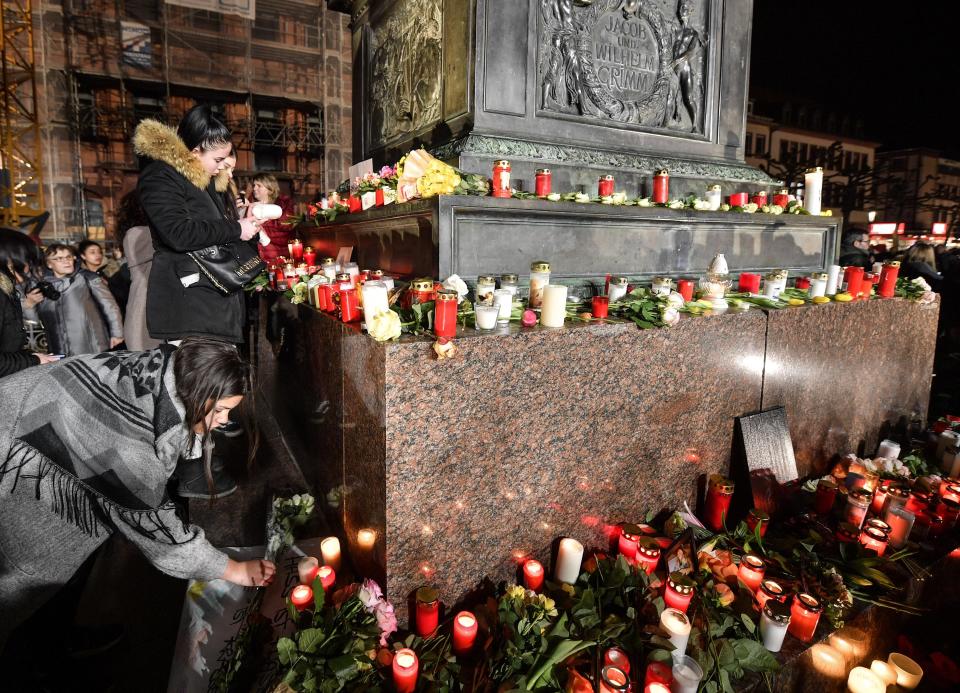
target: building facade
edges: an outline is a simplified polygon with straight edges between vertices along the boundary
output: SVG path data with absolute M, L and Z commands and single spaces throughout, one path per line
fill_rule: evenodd
M 129 140 L 138 121 L 149 116 L 174 124 L 195 103 L 210 103 L 231 127 L 238 150 L 237 174 L 241 177 L 264 170 L 276 174 L 283 192 L 299 201 L 310 200 L 317 192 L 335 187 L 346 175 L 351 161 L 351 48 L 347 17 L 314 0 L 258 0 L 236 15 L 238 3 L 220 13 L 190 6 L 195 0 L 124 0 L 42 0 L 34 6 L 36 64 L 47 208 L 51 215 L 43 236 L 64 239 L 113 237 L 115 208 L 121 197 L 136 186 L 137 166 Z
M 886 203 L 877 214 L 877 222 L 902 228 L 906 234 L 936 238 L 954 237 L 960 230 L 960 161 L 944 157 L 936 150 L 917 148 L 911 148 L 878 153 L 878 158 L 889 172 L 892 179 L 882 190 Z

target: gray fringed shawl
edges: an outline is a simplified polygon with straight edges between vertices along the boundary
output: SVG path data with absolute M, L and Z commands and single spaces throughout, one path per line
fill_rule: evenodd
M 183 523 L 164 490 L 179 458 L 192 438 L 184 424 L 184 408 L 176 395 L 173 370 L 175 351 L 167 345 L 151 351 L 106 353 L 69 358 L 49 366 L 29 369 L 0 381 L 0 615 L 20 611 L 21 617 L 36 607 L 38 587 L 61 585 L 114 530 L 123 533 L 161 570 L 176 577 L 206 580 L 221 577 L 228 557 L 208 543 L 201 529 Z

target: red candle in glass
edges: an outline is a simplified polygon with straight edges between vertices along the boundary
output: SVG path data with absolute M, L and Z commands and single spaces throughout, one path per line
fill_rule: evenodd
M 551 193 L 552 189 L 552 173 L 550 169 L 546 168 L 536 169 L 535 178 L 535 194 L 539 197 L 545 197 Z
M 661 662 L 653 662 L 648 665 L 645 673 L 644 686 L 648 687 L 652 685 L 662 685 L 669 686 L 673 680 L 672 668 L 667 663 Z
M 288 250 L 294 263 L 297 264 L 303 260 L 304 251 L 302 243 L 299 239 L 295 239 L 288 244 Z
M 652 202 L 658 204 L 666 204 L 669 200 L 669 175 L 667 170 L 660 170 L 655 173 L 653 180 Z
M 649 537 L 641 537 L 637 542 L 636 564 L 641 568 L 649 575 L 655 571 L 660 559 L 661 549 L 656 540 Z
M 544 581 L 544 570 L 542 565 L 538 560 L 530 559 L 524 563 L 523 567 L 524 583 L 526 588 L 538 592 L 542 588 Z
M 734 193 L 729 196 L 729 203 L 731 207 L 742 207 L 747 204 L 748 200 L 748 193 L 744 192 L 737 192 L 739 193 Z
M 810 288 L 811 282 L 810 277 L 798 277 L 795 282 L 795 288 L 801 290 L 805 290 Z
M 906 510 L 916 515 L 924 511 L 929 507 L 931 498 L 930 494 L 917 490 L 911 492 L 909 497 L 905 505 Z
M 704 506 L 704 517 L 706 525 L 714 531 L 722 531 L 734 490 L 734 483 L 721 475 L 714 474 L 709 478 L 707 494 Z
M 457 293 L 443 290 L 436 294 L 434 314 L 434 332 L 437 337 L 446 338 L 453 338 L 456 334 L 457 314 L 458 308 Z
M 508 198 L 512 197 L 512 190 L 510 184 L 510 176 L 512 169 L 510 162 L 507 160 L 498 160 L 494 162 L 492 174 L 492 188 L 491 193 L 493 197 Z
M 608 318 L 609 296 L 594 296 L 592 299 L 592 316 L 596 319 Z
M 437 590 L 431 587 L 422 587 L 416 591 L 416 617 L 415 621 L 417 635 L 424 638 L 430 637 L 436 632 L 439 621 L 439 594 Z
M 785 209 L 789 203 L 789 191 L 784 189 L 774 194 L 773 199 L 773 204 L 777 205 Z
M 755 599 L 761 612 L 768 601 L 772 599 L 781 603 L 786 595 L 783 589 L 778 583 L 770 579 L 760 581 L 760 586 L 755 593 Z
M 895 296 L 895 288 L 900 267 L 900 263 L 896 261 L 885 262 L 882 268 L 880 275 L 878 289 L 878 295 L 887 298 Z
M 342 322 L 347 323 L 355 322 L 360 319 L 358 298 L 356 289 L 351 288 L 347 289 L 343 289 L 339 290 L 341 318 Z
M 838 541 L 842 543 L 854 543 L 858 541 L 859 535 L 859 528 L 855 525 L 849 522 L 842 522 L 838 524 L 835 534 Z
M 751 532 L 754 532 L 757 526 L 759 526 L 759 533 L 760 537 L 764 537 L 766 533 L 769 522 L 769 515 L 764 511 L 753 508 L 748 512 L 746 520 L 748 527 Z
M 766 205 L 768 200 L 768 195 L 766 191 L 758 191 L 753 194 L 751 201 L 759 207 Z
M 620 536 L 618 540 L 618 552 L 628 559 L 628 562 L 632 562 L 636 556 L 640 534 L 640 530 L 636 525 L 630 524 L 625 524 L 622 527 Z
M 799 593 L 794 596 L 791 608 L 791 619 L 787 631 L 803 642 L 809 642 L 813 639 L 819 620 L 822 607 L 817 599 L 808 593 Z
M 960 501 L 949 498 L 942 498 L 937 508 L 937 513 L 943 517 L 944 521 L 945 529 L 950 529 L 956 526 L 957 522 L 960 517 Z
M 815 512 L 819 515 L 826 515 L 830 513 L 835 503 L 836 496 L 838 491 L 836 483 L 832 480 L 828 479 L 820 479 L 817 486 L 815 502 Z
M 949 480 L 941 481 L 939 492 L 943 500 L 949 499 L 960 503 L 960 485 L 953 483 Z
M 473 647 L 476 639 L 478 628 L 477 620 L 473 613 L 467 611 L 463 611 L 458 614 L 454 620 L 453 629 L 453 652 L 459 656 L 467 654 Z
M 851 266 L 845 268 L 843 281 L 846 286 L 846 292 L 855 298 L 859 296 L 861 290 L 864 273 L 864 268 Z
M 351 194 L 347 200 L 348 209 L 350 213 L 354 213 L 362 211 L 362 201 L 359 196 L 355 196 Z
M 621 693 L 629 690 L 629 676 L 623 671 L 617 667 L 610 665 L 601 668 L 601 681 L 598 689 L 599 693 Z
M 417 683 L 419 663 L 418 659 L 414 651 L 409 649 L 401 649 L 395 654 L 392 666 L 393 678 L 397 693 L 414 693 Z
M 290 593 L 290 601 L 298 611 L 302 611 L 314 603 L 313 592 L 309 586 L 303 585 L 297 585 Z
M 308 245 L 303 252 L 303 259 L 308 267 L 315 266 L 316 252 Z
M 871 512 L 878 515 L 882 512 L 883 505 L 887 495 L 887 488 L 889 484 L 889 481 L 883 481 L 874 492 L 874 496 L 870 508 Z
M 326 593 L 334 586 L 336 579 L 336 575 L 334 569 L 327 565 L 319 567 L 317 574 L 321 581 L 321 585 Z
M 606 650 L 604 654 L 604 664 L 616 667 L 629 676 L 630 668 L 630 663 L 628 654 L 623 650 L 618 647 L 611 647 Z
M 752 592 L 757 592 L 764 577 L 766 565 L 764 561 L 756 555 L 748 554 L 742 558 L 738 573 L 739 580 L 745 584 Z
M 606 197 L 614 194 L 614 188 L 615 180 L 613 175 L 608 174 L 599 177 L 598 182 L 598 195 L 601 197 Z
M 871 528 L 881 531 L 885 536 L 889 536 L 892 530 L 891 526 L 887 523 L 877 518 L 869 518 L 864 524 L 864 528 Z
M 283 265 L 277 265 L 274 270 L 275 281 L 278 286 L 281 283 L 285 283 L 285 273 Z
M 866 527 L 860 534 L 860 543 L 866 548 L 875 552 L 878 556 L 882 556 L 887 546 L 887 535 L 879 529 L 870 527 Z
M 684 613 L 686 613 L 693 596 L 694 588 L 694 584 L 692 580 L 681 573 L 673 573 L 667 578 L 665 587 L 664 598 L 666 606 L 675 608 Z
M 336 308 L 333 296 L 333 288 L 331 284 L 327 283 L 318 285 L 318 304 L 321 311 L 328 312 L 334 312 Z
M 670 685 L 657 682 L 654 682 L 649 684 L 644 687 L 644 693 L 671 693 Z
M 760 293 L 761 275 L 757 273 L 745 273 L 740 273 L 738 280 L 738 288 L 739 292 Z
M 693 280 L 687 279 L 677 279 L 677 290 L 683 297 L 686 302 L 691 302 L 693 298 L 695 283 Z

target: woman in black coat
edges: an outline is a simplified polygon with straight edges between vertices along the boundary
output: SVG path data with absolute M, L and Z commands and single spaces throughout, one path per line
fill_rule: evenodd
M 7 376 L 31 366 L 55 361 L 55 358 L 44 354 L 34 354 L 26 349 L 26 337 L 19 294 L 16 288 L 26 277 L 34 274 L 39 263 L 38 248 L 24 233 L 14 229 L 0 227 L 0 377 Z M 34 289 L 37 298 L 39 298 L 39 289 Z
M 137 127 L 133 142 L 136 154 L 150 160 L 141 170 L 137 190 L 150 227 L 155 253 L 149 281 L 146 312 L 147 326 L 152 337 L 169 341 L 191 336 L 215 338 L 237 344 L 243 342 L 244 298 L 242 290 L 226 295 L 217 290 L 187 253 L 214 245 L 239 240 L 247 241 L 257 235 L 259 228 L 255 222 L 248 220 L 237 221 L 228 217 L 220 194 L 216 190 L 213 180 L 231 151 L 230 132 L 211 112 L 208 106 L 196 106 L 185 115 L 176 131 L 156 120 L 144 120 Z

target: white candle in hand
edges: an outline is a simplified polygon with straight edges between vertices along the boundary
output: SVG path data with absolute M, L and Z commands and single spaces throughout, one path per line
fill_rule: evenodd
M 675 648 L 672 653 L 675 658 L 685 654 L 688 641 L 691 630 L 691 625 L 689 620 L 684 613 L 674 608 L 665 608 L 661 615 L 660 625 L 666 636 Z
M 340 560 L 341 552 L 339 539 L 336 537 L 327 537 L 321 543 L 321 549 L 324 565 L 328 565 L 336 571 L 340 569 Z
M 551 284 L 544 287 L 543 292 L 543 299 L 541 311 L 541 324 L 546 327 L 562 327 L 564 323 L 566 312 L 567 287 L 562 285 L 557 285 Z
M 277 204 L 257 203 L 252 206 L 252 212 L 253 217 L 260 221 L 278 219 L 283 216 L 283 209 Z
M 584 551 L 583 545 L 575 539 L 569 538 L 563 538 L 560 543 L 557 558 L 555 572 L 555 579 L 560 582 L 571 584 L 575 583 L 579 575 Z

